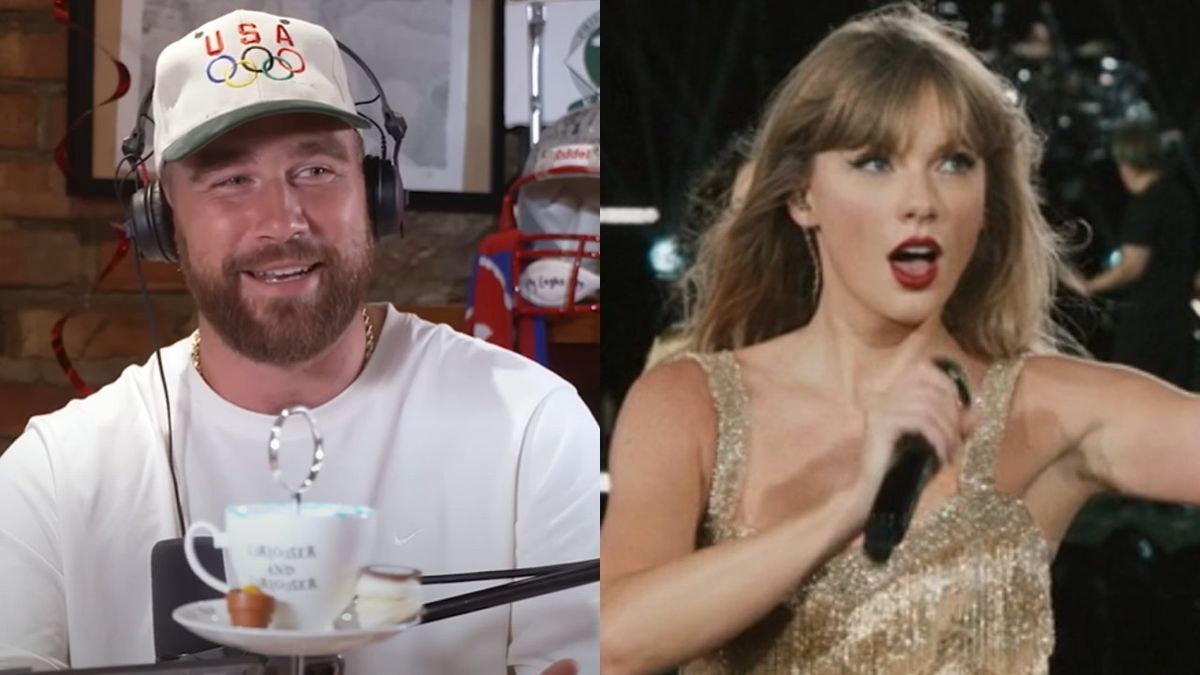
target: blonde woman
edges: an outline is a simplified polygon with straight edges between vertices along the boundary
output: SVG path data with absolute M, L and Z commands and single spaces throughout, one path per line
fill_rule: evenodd
M 611 445 L 612 490 L 602 534 L 602 663 L 606 674 L 654 672 L 684 663 L 684 673 L 1045 673 L 1054 642 L 1048 565 L 1071 518 L 1089 496 L 1106 489 L 1161 500 L 1200 502 L 1200 399 L 1132 370 L 1064 356 L 1048 311 L 1059 265 L 1058 244 L 1039 211 L 1031 178 L 1040 149 L 1027 117 L 954 29 L 906 4 L 863 15 L 833 32 L 793 70 L 776 92 L 757 135 L 753 178 L 741 209 L 727 227 L 713 230 L 692 273 L 700 295 L 687 329 L 692 355 L 648 371 L 628 393 Z M 917 431 L 929 440 L 942 462 L 921 495 L 908 534 L 885 564 L 873 563 L 863 552 L 862 531 L 899 435 Z M 976 402 L 963 408 L 950 381 L 930 362 L 947 356 L 965 367 Z

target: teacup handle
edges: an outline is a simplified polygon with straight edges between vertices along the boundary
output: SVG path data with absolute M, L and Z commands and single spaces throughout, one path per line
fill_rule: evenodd
M 228 594 L 230 589 L 227 584 L 205 570 L 195 551 L 195 538 L 200 534 L 199 530 L 206 530 L 212 536 L 214 548 L 225 548 L 226 536 L 212 524 L 206 521 L 199 520 L 192 523 L 188 528 L 185 535 L 183 545 L 185 557 L 194 574 L 209 586 L 223 594 Z

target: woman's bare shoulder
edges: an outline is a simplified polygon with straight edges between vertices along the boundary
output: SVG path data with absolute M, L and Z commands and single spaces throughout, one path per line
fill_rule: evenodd
M 1132 384 L 1159 385 L 1163 384 L 1145 373 L 1123 365 L 1098 361 L 1090 358 L 1055 353 L 1034 355 L 1027 358 L 1020 381 L 1020 387 L 1042 395 L 1053 396 L 1072 394 L 1078 399 L 1088 401 L 1105 396 L 1108 387 Z
M 1105 418 L 1117 415 L 1124 417 L 1151 411 L 1156 405 L 1181 393 L 1170 385 L 1148 374 L 1123 365 L 1063 354 L 1048 354 L 1029 357 L 1019 380 L 1013 408 L 1036 414 L 1044 422 L 1052 422 L 1068 433 L 1083 434 Z
M 680 355 L 645 372 L 634 382 L 626 396 L 626 407 L 636 404 L 640 409 L 665 413 L 707 416 L 711 417 L 714 409 L 708 374 L 699 360 L 707 357 L 690 354 Z
M 696 533 L 707 502 L 711 450 L 716 427 L 714 411 L 709 398 L 706 372 L 694 358 L 678 358 L 647 370 L 632 384 L 622 404 L 609 449 L 610 494 L 600 543 L 606 584 L 625 575 L 682 557 L 694 549 Z
M 696 358 L 685 356 L 654 367 L 641 375 L 630 388 L 622 404 L 612 440 L 612 455 L 618 458 L 635 457 L 634 462 L 664 462 L 679 467 L 689 463 L 698 469 L 697 475 L 704 485 L 711 470 L 718 434 L 718 413 L 710 388 L 708 374 Z

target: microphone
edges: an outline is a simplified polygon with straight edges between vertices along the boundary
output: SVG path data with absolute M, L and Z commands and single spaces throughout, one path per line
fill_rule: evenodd
M 894 548 L 903 538 L 908 528 L 919 496 L 929 478 L 937 469 L 939 462 L 934 448 L 921 433 L 907 432 L 898 437 L 894 447 L 895 463 L 886 474 L 872 506 L 865 530 L 864 550 L 873 561 L 882 563 L 888 560 Z M 971 402 L 968 379 L 962 367 L 952 360 L 939 357 L 933 361 L 955 384 L 963 407 L 969 407 Z

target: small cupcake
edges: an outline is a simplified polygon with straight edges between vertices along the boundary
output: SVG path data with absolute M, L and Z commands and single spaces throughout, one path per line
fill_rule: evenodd
M 241 627 L 264 628 L 268 626 L 275 608 L 275 599 L 270 595 L 264 593 L 255 585 L 246 585 L 239 589 L 233 589 L 226 596 L 226 603 L 232 625 Z
M 421 573 L 417 570 L 402 567 L 377 566 L 365 568 L 361 571 L 356 587 L 356 598 L 355 605 L 359 625 L 364 628 L 371 628 L 403 622 L 413 617 L 422 608 Z

